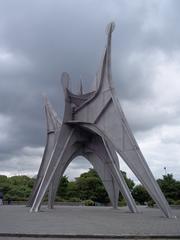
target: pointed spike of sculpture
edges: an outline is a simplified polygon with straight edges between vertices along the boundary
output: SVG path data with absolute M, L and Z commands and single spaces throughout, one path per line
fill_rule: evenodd
M 101 67 L 97 77 L 98 83 L 98 87 L 96 91 L 85 94 L 76 95 L 67 90 L 69 83 L 69 74 L 63 73 L 62 78 L 63 86 L 65 93 L 65 107 L 64 116 L 61 128 L 58 132 L 55 142 L 50 151 L 50 156 L 39 185 L 34 198 L 31 211 L 38 211 L 44 196 L 52 182 L 60 172 L 60 176 L 67 167 L 69 163 L 70 158 L 79 154 L 79 150 L 86 157 L 90 153 L 98 156 L 98 162 L 96 159 L 96 164 L 100 161 L 106 171 L 116 184 L 116 188 L 111 184 L 107 186 L 113 202 L 115 203 L 117 195 L 113 197 L 114 189 L 120 189 L 127 202 L 131 212 L 138 212 L 137 208 L 129 190 L 125 182 L 120 173 L 116 152 L 118 152 L 121 157 L 127 164 L 147 190 L 151 196 L 160 208 L 166 217 L 170 218 L 174 217 L 172 212 L 160 188 L 152 174 L 134 137 L 112 86 L 111 65 L 111 36 L 114 28 L 114 24 L 110 23 L 107 28 L 107 43 L 103 57 Z M 99 163 L 97 169 L 101 168 Z
M 45 105 L 48 101 L 48 97 L 47 97 L 46 93 L 43 93 L 42 95 L 44 103 L 44 107 Z
M 45 110 L 49 115 L 51 117 L 54 124 L 54 128 L 55 127 L 57 128 L 61 126 L 62 122 L 59 118 L 56 112 L 52 106 L 49 100 L 48 101 L 48 97 L 46 97 L 45 102 Z
M 80 79 L 80 95 L 83 95 L 83 88 L 82 79 Z
M 67 91 L 65 90 L 69 88 L 69 84 L 70 78 L 69 74 L 65 72 L 63 72 L 61 77 L 61 81 L 63 88 L 64 91 Z
M 116 23 L 112 22 L 108 24 L 106 28 L 106 32 L 108 36 L 110 34 L 114 31 L 115 27 L 115 24 Z
M 110 88 L 112 89 L 113 87 L 111 73 L 111 41 L 112 33 L 115 27 L 115 25 L 112 21 L 112 23 L 109 23 L 106 28 L 107 37 L 107 41 L 104 53 L 101 61 L 100 68 L 97 74 L 98 91 L 102 91 L 105 89 Z

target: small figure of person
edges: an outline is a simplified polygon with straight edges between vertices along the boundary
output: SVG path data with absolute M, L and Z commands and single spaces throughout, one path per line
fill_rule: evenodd
M 3 194 L 4 193 L 0 192 L 0 205 L 3 205 Z
M 11 201 L 12 201 L 10 197 L 8 197 L 7 202 L 8 205 L 11 205 Z

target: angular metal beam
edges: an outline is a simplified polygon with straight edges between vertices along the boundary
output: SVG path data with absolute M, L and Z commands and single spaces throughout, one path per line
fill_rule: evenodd
M 50 159 L 52 151 L 56 142 L 57 138 L 57 133 L 60 129 L 61 125 L 61 121 L 58 118 L 56 113 L 53 109 L 46 96 L 45 98 L 45 112 L 47 128 L 47 132 L 46 145 L 44 150 L 43 157 L 41 163 L 36 180 L 32 191 L 26 206 L 29 207 L 31 207 L 33 203 L 38 190 L 41 182 L 44 175 L 45 169 L 46 169 Z

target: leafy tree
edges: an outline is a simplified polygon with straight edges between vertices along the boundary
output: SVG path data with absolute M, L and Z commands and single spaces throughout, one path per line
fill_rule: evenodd
M 131 191 L 132 191 L 135 185 L 134 181 L 132 179 L 128 178 L 126 172 L 122 171 L 121 171 L 126 182 L 130 190 Z
M 66 194 L 67 199 L 75 199 L 73 198 L 79 199 L 80 202 L 80 193 L 77 185 L 75 181 L 72 181 L 68 183 L 67 190 L 67 196 Z
M 151 198 L 145 188 L 141 185 L 136 185 L 138 186 L 135 186 L 132 192 L 132 194 L 134 198 L 139 204 L 144 205 L 146 201 L 147 202 L 151 200 Z
M 94 169 L 89 169 L 89 171 L 80 175 L 80 177 L 76 178 L 76 182 L 78 190 L 80 195 L 80 199 L 83 200 L 87 200 L 89 199 L 95 202 L 105 203 L 109 202 L 109 199 L 102 182 L 97 174 Z
M 169 203 L 169 204 L 173 204 L 180 199 L 180 181 L 178 181 L 174 179 L 172 174 L 168 174 L 163 176 L 163 179 L 158 179 L 157 181 L 161 189 Z M 136 186 L 135 186 L 132 193 L 135 200 L 141 204 L 143 204 L 146 202 L 152 202 L 152 200 L 148 193 L 142 185 L 138 185 Z
M 67 195 L 67 191 L 69 180 L 68 182 L 68 177 L 67 176 L 63 176 L 60 181 L 57 192 L 57 195 L 60 196 L 60 197 L 65 199 Z
M 77 178 L 73 182 L 68 180 L 67 176 L 63 176 L 60 182 L 57 193 L 57 199 L 64 201 L 79 201 L 90 200 L 94 202 L 106 203 L 110 201 L 101 180 L 97 174 L 94 169 L 89 169 L 89 171 L 82 174 Z M 0 174 L 0 192 L 2 192 L 6 201 L 9 198 L 16 201 L 21 200 L 27 200 L 32 190 L 35 179 L 25 176 L 18 176 L 8 177 Z M 169 203 L 173 203 L 179 204 L 180 198 L 180 181 L 175 180 L 172 174 L 168 174 L 164 176 L 163 175 L 163 179 L 158 179 L 157 181 L 165 195 Z M 135 200 L 141 204 L 152 201 L 149 195 L 143 186 L 139 185 L 135 186 L 134 182 L 126 176 L 126 172 L 122 172 L 122 173 L 127 184 L 130 189 Z M 124 205 L 124 200 L 121 194 L 119 199 Z
M 13 199 L 14 200 L 27 200 L 32 190 L 32 187 L 34 183 L 34 179 L 26 176 L 13 176 L 8 178 L 8 177 L 0 175 L 0 191 L 3 192 L 4 196 L 5 201 L 6 200 L 9 198 Z
M 10 189 L 10 185 L 9 185 L 7 176 L 3 175 L 0 175 L 0 192 L 3 192 L 1 193 L 6 194 Z
M 134 181 L 132 179 L 128 178 L 126 172 L 122 171 L 121 172 L 128 186 L 129 190 L 130 188 L 131 193 L 135 185 Z M 121 193 L 120 191 L 119 196 L 119 202 L 120 200 L 119 205 L 121 205 L 125 206 L 126 204 L 126 202 L 124 198 Z
M 0 183 L 4 183 L 5 181 L 5 184 L 8 180 L 8 177 L 4 175 L 0 175 Z
M 7 182 L 3 182 L 1 183 L 0 181 L 0 192 L 1 192 L 5 195 L 7 193 L 11 190 L 11 185 Z
M 180 181 L 178 181 L 174 179 L 172 174 L 168 174 L 163 176 L 163 179 L 158 179 L 157 181 L 165 196 L 169 202 L 170 204 L 180 199 Z

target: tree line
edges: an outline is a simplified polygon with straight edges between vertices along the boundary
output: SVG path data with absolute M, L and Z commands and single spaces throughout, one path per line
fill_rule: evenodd
M 109 205 L 110 201 L 101 180 L 93 168 L 87 172 L 83 173 L 73 181 L 69 181 L 68 176 L 63 176 L 59 184 L 56 197 L 56 201 L 61 202 L 83 202 L 87 205 L 92 205 L 96 204 Z M 31 178 L 27 176 L 16 176 L 8 177 L 0 174 L 0 194 L 3 195 L 3 201 L 6 202 L 10 200 L 13 201 L 27 201 L 30 195 L 33 186 L 35 182 L 35 178 Z M 175 180 L 172 174 L 164 175 L 162 179 L 158 179 L 157 181 L 164 194 L 166 198 L 170 204 L 176 204 L 180 205 L 180 181 Z M 126 173 L 122 172 L 126 182 L 137 204 L 147 204 L 152 207 L 154 203 L 148 193 L 142 185 L 135 185 L 134 181 L 127 177 Z M 125 205 L 125 201 L 120 192 L 119 197 L 119 205 L 121 206 Z M 47 195 L 44 200 L 47 201 Z

